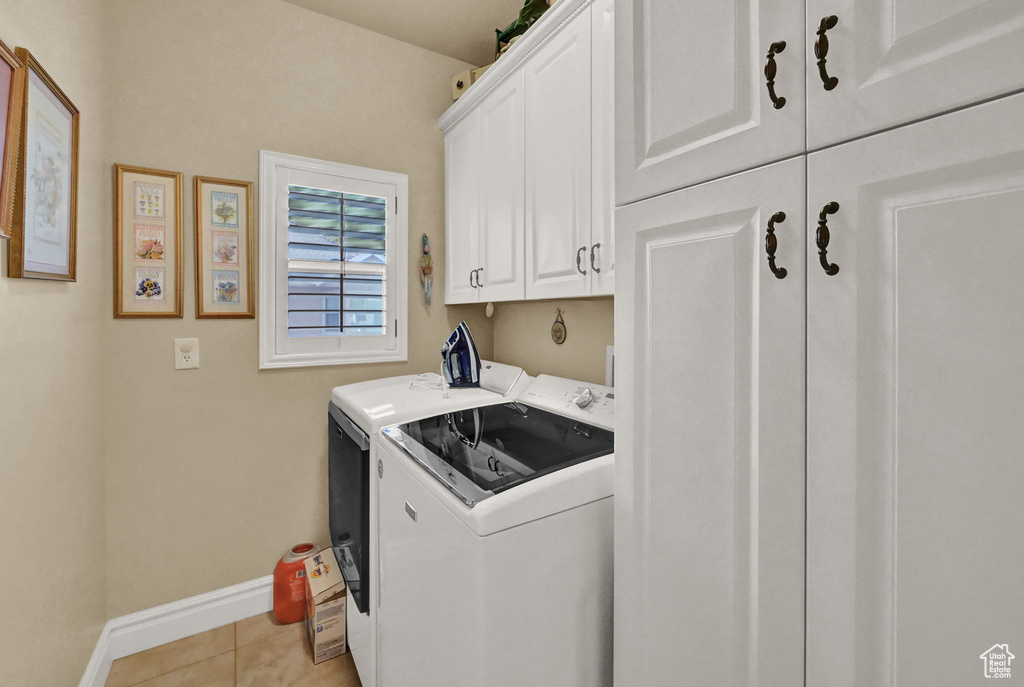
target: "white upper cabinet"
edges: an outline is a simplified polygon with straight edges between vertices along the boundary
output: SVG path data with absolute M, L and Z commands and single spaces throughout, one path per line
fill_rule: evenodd
M 588 9 L 558 33 L 531 58 L 524 67 L 526 84 L 526 297 L 532 299 L 589 295 L 590 283 L 587 262 L 591 245 L 591 28 Z
M 615 104 L 614 81 L 614 65 L 615 0 L 596 0 L 591 8 L 592 68 L 592 187 L 591 242 L 587 269 L 591 272 L 591 295 L 612 295 L 614 290 L 615 241 L 614 236 L 614 209 L 615 205 L 614 116 Z
M 824 145 L 941 113 L 1024 87 L 1024 1 L 977 0 L 808 0 L 806 17 L 808 149 L 814 150 Z M 826 53 L 820 66 L 815 51 L 819 30 L 824 34 Z M 833 88 L 825 91 L 826 80 Z
M 460 121 L 448 131 L 445 140 L 446 176 L 445 302 L 449 304 L 475 302 L 479 299 L 478 290 L 475 285 L 476 269 L 480 267 L 479 254 L 479 194 L 480 190 L 479 163 L 479 113 L 474 111 Z
M 998 641 L 1020 656 L 1024 641 L 1024 588 L 1019 577 L 1024 565 L 1024 475 L 1021 391 L 1024 387 L 1024 298 L 1024 126 L 1024 95 L 1017 95 L 811 154 L 808 160 L 808 214 L 813 232 L 825 205 L 836 202 L 835 213 L 825 213 L 829 237 L 823 257 L 811 238 L 808 248 L 807 687 L 908 687 L 984 684 L 981 654 Z M 827 274 L 820 263 L 839 267 Z
M 446 139 L 448 277 L 446 281 L 446 303 L 611 295 L 614 291 L 614 80 L 615 0 L 560 0 L 438 120 Z
M 807 0 L 805 13 L 803 0 L 719 0 L 715 2 L 682 2 L 678 0 L 620 0 L 617 21 L 616 189 L 620 205 L 953 110 L 1024 88 L 1024 2 L 1003 0 Z
M 523 128 L 523 79 L 521 73 L 500 84 L 481 104 L 452 127 L 446 134 L 446 303 L 451 304 L 493 300 L 515 300 L 524 298 Z
M 480 260 L 476 280 L 481 301 L 521 300 L 525 295 L 524 242 L 524 101 L 523 75 L 521 71 L 504 82 L 487 97 L 479 107 L 480 149 Z
M 804 0 L 724 0 L 684 2 L 680 0 L 620 0 L 616 16 L 617 87 L 616 185 L 617 203 L 621 205 L 792 155 L 804 150 Z M 769 89 L 766 69 L 775 76 Z

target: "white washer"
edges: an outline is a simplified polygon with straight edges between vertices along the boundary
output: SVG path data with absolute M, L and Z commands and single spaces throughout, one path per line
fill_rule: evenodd
M 367 596 L 366 612 L 360 612 L 355 603 L 349 604 L 348 623 L 348 643 L 364 687 L 377 687 L 377 609 L 379 602 L 377 562 L 377 484 L 376 473 L 380 442 L 373 440 L 385 426 L 450 411 L 503 401 L 504 395 L 482 388 L 448 389 L 431 388 L 411 375 L 376 380 L 336 387 L 332 390 L 331 416 L 339 410 L 355 427 L 354 433 L 363 435 L 349 445 L 369 475 L 366 512 L 368 523 L 368 552 L 367 578 L 364 582 Z M 513 397 L 529 384 L 529 379 L 521 369 L 483 361 L 482 383 Z M 330 488 L 333 511 L 337 486 L 332 475 Z M 330 459 L 333 474 L 335 459 L 334 436 L 332 436 L 332 454 Z M 357 440 L 366 439 L 366 450 L 361 452 Z M 332 513 L 331 530 L 336 529 Z M 332 530 L 332 540 L 338 534 Z
M 379 554 L 378 687 L 592 687 L 612 685 L 613 436 L 614 390 L 541 374 L 511 401 L 491 402 L 385 428 L 378 441 L 377 501 Z

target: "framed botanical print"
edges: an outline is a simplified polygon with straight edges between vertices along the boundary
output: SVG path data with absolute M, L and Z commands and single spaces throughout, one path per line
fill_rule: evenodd
M 114 317 L 119 318 L 181 318 L 183 313 L 182 280 L 183 267 L 182 256 L 182 221 L 183 173 L 116 164 L 115 168 L 115 238 Z
M 10 238 L 14 218 L 17 162 L 20 139 L 25 70 L 22 61 L 0 40 L 0 114 L 3 118 L 0 122 L 0 238 Z
M 209 177 L 195 176 L 194 181 L 194 212 L 196 260 L 196 318 L 255 318 L 255 288 L 253 274 L 253 183 Z
M 23 109 L 18 160 L 17 189 L 9 252 L 8 276 L 15 277 L 73 281 L 76 277 L 77 197 L 79 129 L 79 111 L 29 52 L 23 48 L 16 48 L 16 55 L 25 65 L 25 77 L 22 81 Z

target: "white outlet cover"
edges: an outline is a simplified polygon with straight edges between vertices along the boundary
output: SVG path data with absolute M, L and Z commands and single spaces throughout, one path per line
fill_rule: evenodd
M 199 368 L 199 342 L 198 338 L 176 338 L 174 341 L 175 357 L 175 370 L 188 369 L 195 369 Z

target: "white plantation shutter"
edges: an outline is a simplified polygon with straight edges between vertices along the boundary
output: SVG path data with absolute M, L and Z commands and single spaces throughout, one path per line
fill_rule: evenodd
M 331 190 L 288 185 L 288 333 L 290 337 L 321 336 L 386 335 L 388 329 L 385 302 L 387 251 L 386 228 L 386 199 Z
M 261 151 L 261 241 L 263 273 L 274 277 L 262 281 L 260 340 L 261 367 L 337 364 L 407 359 L 407 338 L 404 325 L 407 309 L 407 218 L 398 210 L 407 192 L 407 176 L 398 174 Z

